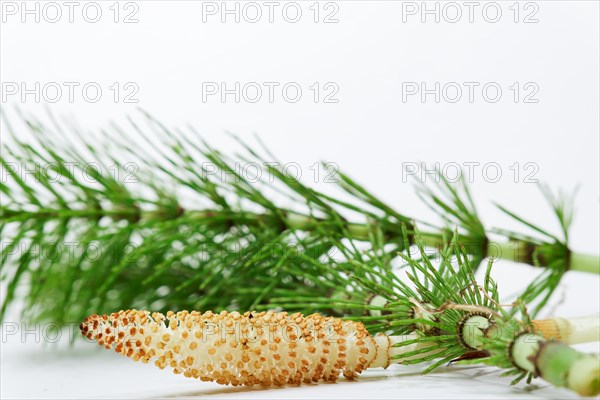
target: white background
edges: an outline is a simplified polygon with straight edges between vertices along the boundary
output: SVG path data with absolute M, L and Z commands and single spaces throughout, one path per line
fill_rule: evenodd
M 321 21 L 333 8 L 320 2 L 319 23 L 314 23 L 313 1 L 299 2 L 303 17 L 295 24 L 283 19 L 281 2 L 269 24 L 266 5 L 259 23 L 235 22 L 231 14 L 224 24 L 220 15 L 203 15 L 203 2 L 135 1 L 136 8 L 119 3 L 119 23 L 114 23 L 113 1 L 98 2 L 103 13 L 98 23 L 87 22 L 82 15 L 83 2 L 75 9 L 73 23 L 68 22 L 68 9 L 59 2 L 63 15 L 57 23 L 22 15 L 2 14 L 0 78 L 3 84 L 2 112 L 13 113 L 14 107 L 43 119 L 45 111 L 84 127 L 90 139 L 112 120 L 125 125 L 126 117 L 140 118 L 139 107 L 170 126 L 193 125 L 213 145 L 234 151 L 224 132 L 230 131 L 251 142 L 256 133 L 282 161 L 300 163 L 306 183 L 315 180 L 309 167 L 319 160 L 331 161 L 397 209 L 415 217 L 432 220 L 433 216 L 417 199 L 410 184 L 403 182 L 402 167 L 405 162 L 480 163 L 469 179 L 485 225 L 522 230 L 494 208 L 493 201 L 507 206 L 555 233 L 558 228 L 535 183 L 526 183 L 526 162 L 537 166 L 534 178 L 570 193 L 579 184 L 571 246 L 578 251 L 599 254 L 599 3 L 595 1 L 540 1 L 516 4 L 520 15 L 515 23 L 514 1 L 496 3 L 503 13 L 496 24 L 485 20 L 495 18 L 494 8 L 483 14 L 484 2 L 479 2 L 469 23 L 468 7 L 458 1 L 463 16 L 453 24 L 454 9 L 436 23 L 435 16 L 403 13 L 419 3 L 384 1 L 335 1 L 337 24 Z M 569 393 L 548 388 L 540 381 L 533 392 L 507 386 L 487 369 L 459 369 L 454 373 L 421 377 L 412 370 L 399 368 L 366 374 L 359 382 L 265 391 L 230 389 L 184 379 L 132 363 L 107 352 L 93 352 L 80 342 L 73 350 L 37 345 L 31 336 L 21 340 L 17 335 L 2 339 L 2 397 L 191 396 L 209 394 L 230 397 L 466 397 L 567 397 Z M 268 102 L 266 90 L 257 104 L 212 96 L 203 101 L 203 84 L 207 82 L 226 82 L 229 88 L 251 82 L 297 83 L 304 90 L 300 101 L 291 104 L 276 89 L 274 103 Z M 565 296 L 555 312 L 567 317 L 598 312 L 599 277 L 570 272 L 558 291 Z M 24 82 L 29 88 L 54 82 L 96 83 L 104 90 L 100 101 L 91 104 L 76 88 L 74 102 L 69 101 L 66 89 L 57 103 L 36 102 L 34 96 L 8 95 L 4 88 Z M 405 82 L 426 82 L 428 88 L 453 82 L 478 82 L 471 103 L 465 85 L 458 103 L 413 95 L 402 101 Z M 495 272 L 505 293 L 517 292 L 536 273 L 530 267 L 500 263 Z M 336 103 L 314 102 L 311 86 L 316 82 L 337 84 Z M 117 82 L 137 85 L 136 105 L 114 100 L 110 86 Z M 490 81 L 502 87 L 502 97 L 495 103 L 483 99 L 481 87 Z M 524 103 L 525 83 L 535 84 L 537 103 Z M 499 166 L 503 176 L 495 183 L 495 168 L 483 174 L 483 166 Z M 122 23 L 123 18 L 135 9 L 136 23 Z M 515 103 L 512 84 L 520 84 L 521 98 Z M 537 23 L 523 22 L 534 10 Z M 521 173 L 516 179 L 513 164 L 519 163 Z M 28 2 L 30 9 L 37 3 L 42 13 L 44 2 Z M 327 187 L 320 178 L 312 184 Z

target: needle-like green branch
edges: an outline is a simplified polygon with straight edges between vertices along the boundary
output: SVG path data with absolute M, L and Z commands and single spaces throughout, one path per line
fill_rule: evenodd
M 2 316 L 20 292 L 25 300 L 26 319 L 75 322 L 92 313 L 131 308 L 170 309 L 251 309 L 278 300 L 319 296 L 326 299 L 345 292 L 346 282 L 355 262 L 364 262 L 363 250 L 375 252 L 385 270 L 398 253 L 415 245 L 415 219 L 400 213 L 340 171 L 336 176 L 341 195 L 334 196 L 311 188 L 271 163 L 277 161 L 267 150 L 257 151 L 240 142 L 245 152 L 232 158 L 209 145 L 195 131 L 184 133 L 168 129 L 148 115 L 144 129 L 132 120 L 127 130 L 116 126 L 95 136 L 55 124 L 49 126 L 22 114 L 14 127 L 3 114 L 4 131 L 1 158 L 0 206 L 2 245 L 0 256 L 0 279 L 5 286 Z M 442 188 L 449 197 L 424 191 L 451 223 L 460 225 L 460 242 L 474 259 L 473 268 L 493 249 L 495 256 L 547 267 L 547 271 L 534 282 L 528 293 L 543 304 L 568 268 L 598 272 L 598 258 L 572 254 L 565 241 L 549 237 L 534 239 L 507 232 L 498 252 L 477 216 L 467 188 L 443 183 Z M 420 222 L 422 241 L 429 247 L 442 247 L 449 241 L 452 226 L 438 227 Z M 241 173 L 235 162 L 255 162 L 264 167 L 271 179 L 250 177 Z M 562 217 L 564 207 L 556 207 L 556 213 Z M 569 218 L 564 218 L 564 228 L 568 228 Z M 350 301 L 342 309 L 354 307 Z

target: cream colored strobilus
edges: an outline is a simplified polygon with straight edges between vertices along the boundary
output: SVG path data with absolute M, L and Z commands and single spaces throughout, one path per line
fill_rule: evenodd
M 402 362 L 401 354 L 423 347 L 423 345 L 396 348 L 392 345 L 401 340 L 410 340 L 414 336 L 392 337 L 384 335 L 370 336 L 362 323 L 321 316 L 317 314 L 306 316 L 281 312 L 212 313 L 186 312 L 161 314 L 144 311 L 129 310 L 102 316 L 94 315 L 87 318 L 80 327 L 84 335 L 109 349 L 145 363 L 152 361 L 160 368 L 171 368 L 175 373 L 198 379 L 225 384 L 252 386 L 258 384 L 265 386 L 308 383 L 321 381 L 334 382 L 341 375 L 352 380 L 367 368 L 386 367 L 392 362 Z
M 91 315 L 80 326 L 83 335 L 108 349 L 145 363 L 152 362 L 161 369 L 170 368 L 174 373 L 206 381 L 214 381 L 220 384 L 278 386 L 324 381 L 335 382 L 341 375 L 351 380 L 368 368 L 386 367 L 392 364 L 442 356 L 446 348 L 419 338 L 419 334 L 400 336 L 370 335 L 362 323 L 314 314 L 307 316 L 269 311 L 240 313 L 183 311 L 164 315 L 147 311 L 130 310 L 106 315 Z M 468 344 L 465 353 L 477 349 L 492 356 L 502 354 L 509 348 L 514 357 L 512 367 L 537 373 L 541 377 L 558 386 L 564 386 L 586 395 L 597 393 L 597 370 L 592 363 L 598 363 L 598 357 L 580 353 L 559 342 L 545 340 L 549 337 L 536 336 L 535 345 L 521 349 L 526 341 L 514 341 L 495 350 L 484 346 L 491 332 L 500 333 L 498 325 L 490 325 L 490 320 L 477 314 L 470 318 L 480 319 L 484 325 L 480 335 L 463 335 L 462 340 Z M 581 376 L 579 380 L 565 379 L 561 371 L 567 371 L 572 377 Z M 565 353 L 568 361 L 560 361 Z M 563 378 L 555 379 L 557 374 Z

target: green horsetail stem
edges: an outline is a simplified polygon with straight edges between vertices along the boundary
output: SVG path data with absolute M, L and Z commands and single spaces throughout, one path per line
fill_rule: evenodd
M 523 334 L 516 339 L 510 349 L 515 365 L 520 368 L 536 375 L 556 386 L 568 388 L 583 396 L 597 396 L 600 392 L 600 359 L 595 355 L 582 353 L 559 341 L 546 341 L 542 336 L 527 334 Z
M 572 252 L 570 256 L 570 269 L 572 270 L 600 274 L 600 260 L 597 255 L 585 254 Z
M 527 372 L 539 377 L 556 386 L 568 388 L 583 396 L 594 396 L 599 394 L 600 360 L 597 355 L 582 353 L 570 347 L 566 344 L 535 333 L 523 332 L 516 334 L 514 340 L 507 346 L 494 347 L 489 345 L 490 341 L 499 340 L 511 335 L 512 329 L 507 329 L 506 325 L 499 326 L 494 321 L 493 317 L 477 314 L 473 314 L 463 320 L 460 332 L 461 342 L 470 349 L 489 352 L 490 356 L 500 355 L 506 357 L 514 367 L 522 371 Z M 589 326 L 590 331 L 597 332 L 597 327 Z M 585 332 L 580 332 L 574 336 L 581 336 Z
M 281 211 L 280 215 L 273 215 L 249 212 L 230 212 L 218 210 L 184 210 L 178 206 L 171 209 L 143 210 L 133 207 L 129 209 L 111 210 L 102 209 L 70 210 L 41 209 L 34 211 L 12 211 L 7 209 L 1 210 L 6 223 L 28 219 L 79 218 L 97 219 L 103 217 L 109 217 L 115 220 L 142 221 L 148 222 L 179 218 L 185 218 L 188 223 L 195 221 L 213 226 L 251 225 L 258 226 L 279 221 L 282 230 L 287 229 L 306 231 L 313 231 L 325 225 L 338 225 L 339 221 L 329 221 L 296 213 Z M 464 245 L 467 252 L 473 254 L 481 253 L 493 258 L 546 267 L 553 261 L 543 256 L 543 248 L 554 244 L 539 244 L 523 240 L 512 240 L 501 242 L 488 241 L 485 243 L 475 242 L 467 236 L 459 236 L 458 241 Z M 600 256 L 568 251 L 569 270 L 600 274 Z M 368 240 L 376 222 L 364 224 L 347 222 L 341 227 L 347 231 L 348 239 L 361 240 Z M 447 232 L 418 232 L 419 239 L 425 246 L 440 249 L 449 243 Z M 403 241 L 402 225 L 395 226 L 388 224 L 382 230 L 389 240 Z M 409 244 L 414 244 L 414 232 L 409 232 Z

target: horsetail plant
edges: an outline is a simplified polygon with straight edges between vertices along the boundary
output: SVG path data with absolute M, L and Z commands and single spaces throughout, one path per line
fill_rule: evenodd
M 410 268 L 407 275 L 412 279 L 420 273 L 416 265 L 424 265 L 430 270 L 435 270 L 439 280 L 445 282 L 445 287 L 425 282 L 421 289 L 430 298 L 436 299 L 439 304 L 452 299 L 448 294 L 461 292 L 466 285 L 464 275 L 455 276 L 455 269 L 451 267 L 454 251 L 459 246 L 458 235 L 442 249 L 435 252 L 427 250 L 416 234 L 416 250 L 419 255 L 416 259 L 412 249 L 400 254 L 401 258 L 410 261 L 395 270 L 387 266 L 391 258 L 361 251 L 349 245 L 341 251 L 342 260 L 332 260 L 325 264 L 313 261 L 304 265 L 302 270 L 296 270 L 294 264 L 281 267 L 282 273 L 300 276 L 307 280 L 306 285 L 311 286 L 315 276 L 325 280 L 332 286 L 326 295 L 319 294 L 292 293 L 276 289 L 272 291 L 268 303 L 256 305 L 259 310 L 286 310 L 290 312 L 319 313 L 362 322 L 371 333 L 385 332 L 400 335 L 420 330 L 430 333 L 441 332 L 439 327 L 432 326 L 432 315 L 424 310 L 415 300 L 421 298 L 421 292 L 401 278 L 402 272 Z M 594 342 L 600 338 L 600 316 L 592 316 L 566 319 L 554 317 L 532 321 L 536 330 L 546 337 L 560 340 L 568 344 Z M 241 291 L 256 294 L 265 288 L 240 288 Z M 461 247 L 464 268 L 471 269 L 469 260 Z M 490 259 L 486 279 L 490 279 L 491 263 Z M 471 270 L 470 281 L 476 282 Z M 523 295 L 533 296 L 526 290 Z M 373 248 L 378 248 L 378 244 L 372 243 Z M 524 302 L 521 296 L 517 301 Z
M 360 254 L 366 257 L 352 259 L 352 252 L 346 256 L 349 261 L 336 264 L 339 274 L 335 276 L 327 275 L 328 280 L 336 283 L 338 289 L 327 297 L 316 294 L 311 296 L 289 296 L 277 297 L 274 293 L 268 304 L 260 305 L 259 309 L 280 309 L 292 312 L 304 310 L 339 316 L 346 320 L 361 321 L 371 333 L 382 332 L 401 335 L 417 331 L 429 335 L 439 334 L 445 331 L 436 321 L 437 317 L 426 309 L 434 305 L 443 308 L 447 302 L 455 302 L 462 299 L 466 288 L 476 284 L 469 258 L 458 240 L 459 236 L 456 232 L 454 238 L 437 253 L 428 252 L 417 236 L 416 243 L 419 255 L 415 257 L 410 250 L 399 254 L 406 263 L 396 271 L 385 267 L 386 260 L 372 254 Z M 573 344 L 598 341 L 600 334 L 600 316 L 595 316 L 567 319 L 556 317 L 532 321 L 536 330 L 546 337 L 560 340 L 568 344 Z M 489 260 L 485 278 L 486 288 L 493 288 L 497 297 L 497 288 L 490 275 L 493 259 Z M 473 301 L 489 299 L 490 293 L 469 298 Z M 403 270 L 409 278 L 409 283 L 401 278 Z M 519 297 L 510 301 L 524 303 L 523 298 Z M 471 306 L 489 305 L 485 302 Z M 518 314 L 519 309 L 514 309 L 513 313 Z M 458 270 L 453 265 L 458 262 Z
M 58 323 L 79 320 L 95 311 L 133 308 L 172 309 L 252 309 L 268 303 L 271 297 L 318 296 L 326 297 L 342 289 L 308 267 L 321 263 L 320 271 L 333 270 L 329 275 L 338 275 L 331 253 L 346 252 L 358 243 L 368 247 L 375 243 L 387 260 L 415 244 L 415 220 L 393 209 L 346 175 L 337 171 L 337 186 L 345 195 L 337 197 L 310 188 L 270 163 L 277 160 L 265 149 L 262 155 L 240 142 L 246 152 L 233 159 L 207 144 L 195 131 L 185 133 L 169 130 L 148 115 L 144 130 L 133 119 L 127 132 L 115 125 L 90 142 L 77 128 L 65 129 L 53 119 L 51 127 L 21 114 L 18 130 L 3 116 L 6 134 L 0 160 L 3 170 L 0 232 L 4 243 L 0 256 L 0 278 L 7 288 L 1 316 L 16 297 L 18 285 L 24 284 L 24 317 L 34 320 L 51 320 Z M 480 222 L 467 187 L 455 187 L 444 181 L 445 196 L 425 191 L 425 195 L 461 228 L 460 240 L 474 258 L 473 268 L 489 253 L 501 258 L 516 259 L 510 247 L 527 250 L 515 260 L 548 268 L 530 287 L 528 302 L 541 298 L 540 308 L 567 269 L 598 273 L 598 257 L 577 255 L 570 250 L 566 241 L 547 236 L 539 240 L 508 232 L 486 230 Z M 273 181 L 247 179 L 235 169 L 235 161 L 258 162 L 265 167 Z M 427 247 L 442 247 L 447 241 L 448 227 L 419 223 L 430 230 L 419 233 Z M 554 205 L 566 231 L 570 218 L 565 204 Z M 504 238 L 499 253 L 489 238 L 490 233 Z M 284 198 L 287 205 L 282 205 L 273 198 Z M 145 129 L 155 134 L 155 139 L 147 137 Z M 33 139 L 25 140 L 25 128 Z M 33 171 L 28 179 L 22 170 Z M 513 218 L 527 223 L 513 213 Z
M 456 252 L 459 265 L 455 271 L 451 265 L 444 267 L 465 287 L 458 293 L 433 265 L 413 261 L 410 268 L 423 274 L 421 278 L 411 275 L 415 291 L 421 297 L 410 300 L 423 313 L 408 320 L 399 320 L 391 313 L 384 315 L 391 320 L 389 327 L 394 333 L 371 335 L 363 323 L 314 314 L 307 316 L 270 311 L 205 313 L 183 311 L 166 315 L 134 310 L 122 311 L 108 315 L 91 315 L 80 326 L 83 335 L 108 349 L 146 363 L 152 361 L 161 369 L 169 367 L 177 374 L 223 384 L 276 386 L 324 381 L 335 382 L 341 374 L 352 380 L 367 368 L 388 367 L 391 363 L 410 364 L 435 361 L 423 371 L 428 372 L 443 364 L 465 360 L 493 365 L 518 376 L 513 384 L 527 376 L 529 381 L 536 375 L 557 386 L 565 387 L 585 396 L 598 394 L 599 361 L 597 356 L 583 354 L 552 338 L 556 333 L 556 320 L 536 322 L 541 331 L 536 331 L 521 302 L 520 307 L 524 320 L 516 320 L 514 310 L 505 311 L 499 304 L 497 287 L 490 276 L 491 262 L 482 287 L 477 284 L 470 268 L 465 263 L 464 253 Z M 586 332 L 572 333 L 571 341 L 598 334 L 597 316 Z M 445 295 L 445 301 L 439 301 L 425 285 L 430 285 Z M 409 334 L 402 327 L 418 328 L 416 332 Z M 582 326 L 577 321 L 570 326 Z
M 585 396 L 594 396 L 600 392 L 600 361 L 596 355 L 583 354 L 556 340 L 560 338 L 570 343 L 600 340 L 600 316 L 581 318 L 568 322 L 559 318 L 537 321 L 532 321 L 521 298 L 507 306 L 501 306 L 497 286 L 491 277 L 493 259 L 489 261 L 482 286 L 475 279 L 466 254 L 456 241 L 449 248 L 456 261 L 456 267 L 451 263 L 444 263 L 444 268 L 436 269 L 429 263 L 418 262 L 404 254 L 403 258 L 410 266 L 409 276 L 419 296 L 410 299 L 427 319 L 414 319 L 413 324 L 422 323 L 430 325 L 434 329 L 422 329 L 415 332 L 418 338 L 410 341 L 398 343 L 397 347 L 418 345 L 423 348 L 402 354 L 413 358 L 402 360 L 403 365 L 438 359 L 423 371 L 426 373 L 448 362 L 484 363 L 506 369 L 504 375 L 517 375 L 513 385 L 526 377 L 529 383 L 533 377 L 539 377 L 556 386 L 565 387 Z M 434 294 L 430 287 L 434 287 L 442 296 Z M 433 357 L 430 351 L 436 351 L 440 356 Z M 463 288 L 456 292 L 457 287 Z

